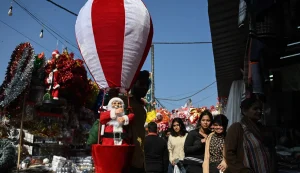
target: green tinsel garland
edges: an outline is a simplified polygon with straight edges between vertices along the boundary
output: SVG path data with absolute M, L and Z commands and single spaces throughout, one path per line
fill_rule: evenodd
M 5 95 L 3 102 L 2 100 L 0 104 L 3 108 L 9 104 L 19 96 L 26 88 L 29 84 L 31 80 L 33 68 L 34 66 L 34 51 L 30 44 L 26 43 L 23 44 L 27 44 L 26 45 L 25 49 L 21 51 L 22 55 L 21 58 L 18 62 L 15 74 L 8 85 L 7 86 L 4 90 L 4 97 Z
M 11 81 L 11 80 L 14 76 L 16 68 L 17 63 L 19 60 L 21 56 L 20 54 L 21 50 L 25 49 L 23 44 L 19 44 L 15 49 L 12 54 L 9 62 L 7 68 L 5 77 L 3 82 L 1 86 L 0 87 L 0 100 L 3 100 L 4 98 L 4 91 L 7 86 Z
M 15 148 L 9 140 L 4 139 L 0 139 L 0 172 L 5 172 L 11 170 L 12 168 L 16 166 L 16 158 L 17 160 L 16 150 Z

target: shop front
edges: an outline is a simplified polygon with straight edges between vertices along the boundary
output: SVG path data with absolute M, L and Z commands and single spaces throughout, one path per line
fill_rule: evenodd
M 299 170 L 300 166 L 299 149 L 300 143 L 299 128 L 296 117 L 300 112 L 296 105 L 297 101 L 300 97 L 300 81 L 298 76 L 300 60 L 300 42 L 299 19 L 299 12 L 295 9 L 299 9 L 299 2 L 294 1 L 258 2 L 255 4 L 249 4 L 248 1 L 240 0 L 232 0 L 225 3 L 220 0 L 208 0 L 208 8 L 213 48 L 218 91 L 219 97 L 228 97 L 228 102 L 226 111 L 226 115 L 229 119 L 231 124 L 241 119 L 239 104 L 247 95 L 247 93 L 254 93 L 265 100 L 264 105 L 264 117 L 262 121 L 265 125 L 277 132 L 276 139 L 276 144 L 278 164 L 279 169 L 288 169 Z

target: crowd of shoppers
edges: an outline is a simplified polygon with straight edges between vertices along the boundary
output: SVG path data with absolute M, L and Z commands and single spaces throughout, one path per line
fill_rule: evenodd
M 250 97 L 241 102 L 241 113 L 243 117 L 240 122 L 232 123 L 227 132 L 228 121 L 227 117 L 222 114 L 217 115 L 213 117 L 210 111 L 206 110 L 202 112 L 198 121 L 196 129 L 188 132 L 183 122 L 180 118 L 173 119 L 168 137 L 160 138 L 157 134 L 157 126 L 154 122 L 148 124 L 149 133 L 145 141 L 145 165 L 147 173 L 219 173 L 273 173 L 275 170 L 273 165 L 274 161 L 271 158 L 272 152 L 270 144 L 270 136 L 265 136 L 265 129 L 263 125 L 259 123 L 262 115 L 262 103 L 257 97 Z

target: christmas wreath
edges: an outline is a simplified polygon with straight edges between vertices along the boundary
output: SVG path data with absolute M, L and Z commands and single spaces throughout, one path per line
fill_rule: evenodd
M 3 108 L 4 107 L 8 105 L 18 97 L 26 88 L 30 83 L 31 81 L 32 73 L 34 65 L 34 51 L 30 43 L 21 43 L 21 44 L 17 46 L 11 57 L 11 60 L 7 69 L 6 76 L 6 77 L 0 89 L 2 91 L 1 96 L 1 100 L 0 104 Z

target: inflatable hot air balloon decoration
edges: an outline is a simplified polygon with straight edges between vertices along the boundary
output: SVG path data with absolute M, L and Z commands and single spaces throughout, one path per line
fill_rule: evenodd
M 88 0 L 79 12 L 75 27 L 77 42 L 84 60 L 90 72 L 100 89 L 106 90 L 113 88 L 125 92 L 129 91 L 136 79 L 145 61 L 152 43 L 153 33 L 153 27 L 150 15 L 142 0 Z M 111 101 L 107 111 L 100 113 L 100 122 L 103 121 L 106 125 L 99 134 L 99 139 L 104 138 L 112 138 L 105 144 L 100 142 L 92 146 L 92 153 L 96 170 L 97 173 L 124 173 L 128 172 L 128 168 L 130 163 L 134 146 L 128 142 L 123 138 L 126 134 L 123 128 L 115 128 L 114 123 L 120 123 L 116 118 L 121 118 L 124 126 L 130 123 L 134 116 L 133 114 L 126 115 L 121 111 L 124 104 L 120 99 L 114 97 Z M 113 162 L 115 166 L 111 166 Z

